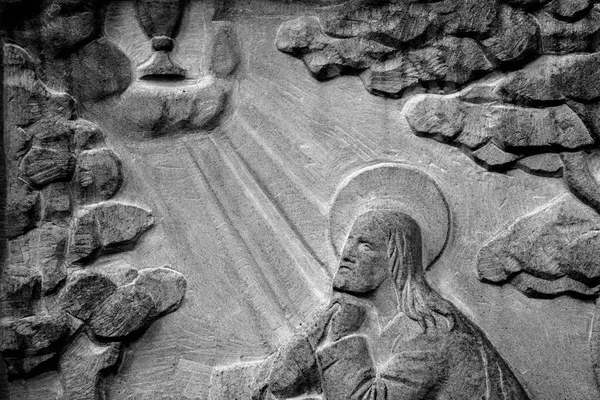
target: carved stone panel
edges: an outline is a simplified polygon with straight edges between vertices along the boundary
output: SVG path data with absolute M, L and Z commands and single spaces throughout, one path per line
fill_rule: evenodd
M 600 85 L 600 3 L 588 0 L 37 0 L 0 0 L 3 91 L 3 249 L 0 273 L 0 399 L 175 399 L 244 400 L 545 399 L 594 400 L 600 398 Z

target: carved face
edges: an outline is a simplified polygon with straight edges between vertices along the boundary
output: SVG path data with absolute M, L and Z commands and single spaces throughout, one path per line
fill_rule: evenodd
M 387 252 L 388 244 L 387 234 L 371 213 L 365 213 L 358 217 L 351 230 L 341 255 L 339 266 L 333 282 L 334 289 L 347 292 L 358 293 L 363 293 L 371 291 L 379 287 L 386 278 L 390 277 Z

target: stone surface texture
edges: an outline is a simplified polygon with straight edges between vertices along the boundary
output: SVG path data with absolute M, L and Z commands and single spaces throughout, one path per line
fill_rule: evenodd
M 10 397 L 32 398 L 97 399 L 105 398 L 103 379 L 108 370 L 116 371 L 123 341 L 132 341 L 132 333 L 139 334 L 160 316 L 176 310 L 182 302 L 187 281 L 179 272 L 166 268 L 151 268 L 137 284 L 137 268 L 121 265 L 128 272 L 115 275 L 114 281 L 108 277 L 115 274 L 114 267 L 103 274 L 85 268 L 104 253 L 118 253 L 133 248 L 141 237 L 155 222 L 151 212 L 137 206 L 110 199 L 117 194 L 124 181 L 121 158 L 106 144 L 102 128 L 79 115 L 75 102 L 96 99 L 123 90 L 129 83 L 120 78 L 113 85 L 107 76 L 119 74 L 119 63 L 110 59 L 116 50 L 114 46 L 102 38 L 81 47 L 75 37 L 53 37 L 43 50 L 49 58 L 57 55 L 65 49 L 74 50 L 79 65 L 72 70 L 72 74 L 85 76 L 86 82 L 70 80 L 69 93 L 56 90 L 48 67 L 33 56 L 41 49 L 31 48 L 32 53 L 15 44 L 4 44 L 5 133 L 8 198 L 6 214 L 8 253 L 1 272 L 0 353 L 6 366 L 4 372 L 8 376 Z M 71 19 L 49 22 L 46 29 L 76 33 L 87 27 L 85 11 L 79 20 L 76 13 Z M 51 387 L 23 393 L 15 386 L 19 381 L 35 379 L 44 374 Z M 103 61 L 95 66 L 93 74 L 86 72 L 94 58 L 101 55 Z M 129 75 L 129 63 L 126 59 L 124 67 Z M 76 85 L 86 86 L 84 94 Z M 95 45 L 106 48 L 90 50 Z
M 0 399 L 176 399 L 245 400 L 295 398 L 306 400 L 420 398 L 597 400 L 600 396 L 599 252 L 600 210 L 600 3 L 588 0 L 167 0 L 0 0 L 0 35 L 2 39 L 4 204 L 5 257 L 0 263 Z

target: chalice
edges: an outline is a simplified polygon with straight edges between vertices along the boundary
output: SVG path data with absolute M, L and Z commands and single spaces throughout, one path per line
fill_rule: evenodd
M 153 51 L 149 59 L 139 66 L 138 70 L 141 78 L 151 79 L 162 78 L 181 79 L 185 78 L 186 70 L 173 59 L 171 53 L 174 47 L 174 38 L 178 32 L 179 27 L 185 7 L 185 0 L 136 0 L 135 3 L 139 20 L 147 35 L 151 38 L 152 48 Z

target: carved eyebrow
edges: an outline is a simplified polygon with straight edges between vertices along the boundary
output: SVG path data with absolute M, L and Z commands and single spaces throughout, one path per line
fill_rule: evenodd
M 367 244 L 372 245 L 374 245 L 373 241 L 370 240 L 362 236 L 360 236 L 356 238 L 358 242 Z

